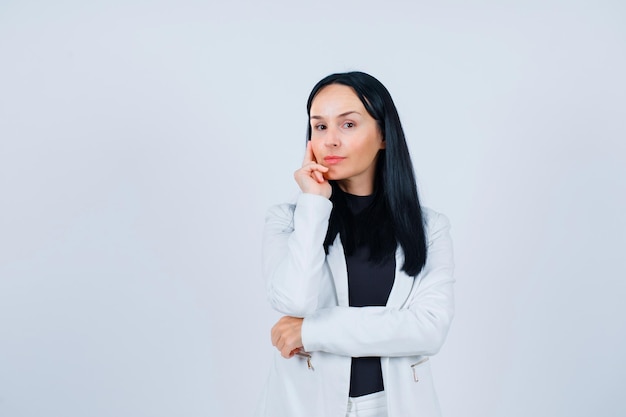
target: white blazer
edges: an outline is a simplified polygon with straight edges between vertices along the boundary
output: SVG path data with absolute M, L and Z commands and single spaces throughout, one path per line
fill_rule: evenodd
M 272 207 L 267 213 L 263 241 L 263 272 L 270 302 L 273 308 L 286 315 L 303 317 L 302 338 L 304 349 L 311 354 L 310 362 L 314 369 L 309 369 L 306 358 L 297 356 L 285 360 L 277 350 L 257 412 L 257 416 L 276 417 L 344 417 L 346 413 L 350 379 L 351 357 L 380 356 L 389 417 L 440 417 L 440 409 L 433 386 L 428 358 L 438 352 L 444 341 L 453 315 L 453 253 L 447 217 L 424 208 L 428 246 L 427 261 L 423 269 L 415 278 L 400 270 L 403 264 L 403 254 L 399 248 L 396 254 L 396 271 L 395 280 L 386 306 L 349 307 L 347 271 L 343 249 L 338 236 L 326 255 L 323 249 L 332 203 L 324 197 L 308 194 L 300 194 L 295 204 L 284 204 Z

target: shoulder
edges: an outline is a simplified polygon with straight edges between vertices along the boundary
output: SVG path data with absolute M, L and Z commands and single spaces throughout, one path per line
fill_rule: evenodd
M 431 241 L 436 238 L 443 233 L 447 233 L 451 226 L 448 217 L 441 213 L 427 207 L 421 207 L 424 222 L 425 230 L 427 236 L 429 241 Z
M 449 219 L 442 213 L 436 211 L 428 207 L 421 206 L 421 208 L 424 221 L 427 227 L 437 223 L 442 223 L 449 224 Z

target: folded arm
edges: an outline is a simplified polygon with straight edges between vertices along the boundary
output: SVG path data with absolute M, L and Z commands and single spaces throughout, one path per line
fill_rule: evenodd
M 306 351 L 324 351 L 347 356 L 384 356 L 433 355 L 439 350 L 445 340 L 453 315 L 454 308 L 453 291 L 453 264 L 452 245 L 449 233 L 449 221 L 443 216 L 437 214 L 429 229 L 429 245 L 427 263 L 415 280 L 410 296 L 402 307 L 335 307 L 320 309 L 305 317 L 302 327 L 302 341 Z

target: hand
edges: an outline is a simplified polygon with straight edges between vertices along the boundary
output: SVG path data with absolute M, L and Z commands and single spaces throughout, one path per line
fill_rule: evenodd
M 289 358 L 293 357 L 295 353 L 303 347 L 302 345 L 301 332 L 303 319 L 289 316 L 284 316 L 274 325 L 271 331 L 271 335 L 272 345 L 276 347 L 284 358 Z
M 311 143 L 310 140 L 307 144 L 304 160 L 301 168 L 294 172 L 294 177 L 303 193 L 309 193 L 323 196 L 326 198 L 330 198 L 332 191 L 331 185 L 329 183 L 324 177 L 324 173 L 328 172 L 329 168 L 317 163 L 311 147 Z

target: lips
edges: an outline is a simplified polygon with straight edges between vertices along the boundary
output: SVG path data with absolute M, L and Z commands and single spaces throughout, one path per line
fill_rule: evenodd
M 337 164 L 347 158 L 343 157 L 337 156 L 327 156 L 325 157 L 324 158 L 324 162 L 329 165 Z

